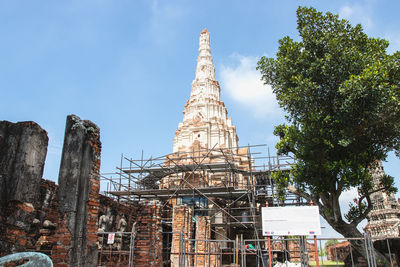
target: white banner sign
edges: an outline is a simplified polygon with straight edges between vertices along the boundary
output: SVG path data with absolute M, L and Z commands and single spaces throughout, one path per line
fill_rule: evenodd
M 297 235 L 301 236 L 314 235 L 321 235 L 320 220 L 319 210 L 317 206 L 295 206 L 291 207 L 262 207 L 262 228 L 264 236 L 291 236 Z
M 108 235 L 107 244 L 113 244 L 114 243 L 115 233 L 109 233 Z

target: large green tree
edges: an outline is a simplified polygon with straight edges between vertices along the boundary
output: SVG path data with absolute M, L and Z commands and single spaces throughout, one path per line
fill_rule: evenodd
M 370 196 L 374 190 L 396 191 L 393 185 L 393 177 L 389 176 L 382 177 L 379 188 L 374 188 L 370 171 L 379 160 L 384 160 L 390 151 L 395 151 L 399 157 L 400 145 L 400 53 L 388 54 L 386 50 L 389 44 L 386 40 L 367 37 L 360 25 L 353 26 L 346 20 L 339 19 L 337 15 L 318 12 L 313 8 L 299 7 L 297 11 L 297 27 L 300 38 L 296 41 L 289 37 L 285 37 L 279 41 L 279 48 L 275 58 L 262 57 L 258 63 L 264 83 L 271 85 L 281 107 L 286 111 L 288 123 L 275 127 L 274 133 L 281 138 L 277 146 L 279 154 L 293 154 L 297 160 L 289 176 L 281 174 L 277 179 L 295 193 L 318 205 L 321 214 L 334 229 L 346 237 L 359 237 L 363 236 L 356 227 L 367 215 L 372 208 Z M 339 202 L 340 194 L 352 188 L 358 188 L 358 195 L 347 214 L 343 214 Z M 360 253 L 364 254 L 361 244 L 354 244 Z M 299 185 L 293 188 L 292 184 Z

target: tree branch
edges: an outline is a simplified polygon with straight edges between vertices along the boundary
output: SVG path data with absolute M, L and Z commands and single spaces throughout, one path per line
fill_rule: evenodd
M 310 202 L 311 201 L 313 201 L 313 199 L 311 195 L 305 192 L 299 190 L 293 186 L 292 185 L 288 185 L 287 188 L 288 191 L 294 194 L 304 198 L 305 199 Z
M 367 201 L 367 209 L 361 214 L 350 222 L 352 224 L 356 226 L 363 220 L 364 220 L 372 209 L 372 203 L 369 195 L 366 195 L 365 197 Z M 361 199 L 360 197 L 359 204 L 359 209 L 361 209 Z
M 358 207 L 361 212 L 362 206 L 362 202 L 365 198 L 367 201 L 367 207 L 365 211 L 361 213 L 358 217 L 354 218 L 350 223 L 356 225 L 357 225 L 363 220 L 367 217 L 368 213 L 373 209 L 371 200 L 370 195 L 377 192 L 382 191 L 388 188 L 389 187 L 382 187 L 371 191 L 361 196 L 358 201 Z

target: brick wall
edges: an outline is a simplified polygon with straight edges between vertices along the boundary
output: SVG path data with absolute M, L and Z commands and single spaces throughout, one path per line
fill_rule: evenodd
M 31 229 L 32 223 L 34 219 L 35 213 L 34 214 L 35 209 L 31 203 L 23 203 L 16 201 L 10 201 L 4 210 L 2 218 L 2 222 L 0 226 L 0 257 L 11 253 L 23 251 L 25 247 L 31 245 L 31 241 L 35 233 Z
M 70 239 L 70 235 L 65 232 L 69 230 L 66 225 L 66 216 L 65 214 L 60 217 L 58 195 L 58 187 L 55 182 L 42 179 L 40 185 L 40 195 L 39 199 L 34 206 L 26 203 L 10 203 L 8 210 L 9 212 L 8 217 L 15 221 L 24 214 L 23 220 L 18 225 L 29 224 L 30 230 L 27 232 L 19 228 L 4 224 L 0 225 L 4 231 L 0 231 L 0 236 L 8 236 L 8 240 L 18 246 L 21 251 L 36 251 L 44 253 L 50 256 L 55 266 L 68 266 L 69 261 L 68 254 L 71 244 Z M 100 216 L 106 213 L 107 208 L 111 209 L 111 213 L 114 217 L 110 232 L 117 232 L 118 223 L 124 215 L 128 223 L 125 231 L 131 231 L 133 225 L 136 221 L 136 227 L 137 234 L 134 243 L 135 244 L 133 261 L 136 266 L 162 266 L 162 230 L 160 216 L 160 206 L 152 202 L 143 202 L 132 205 L 123 204 L 105 196 L 99 195 L 98 200 L 92 199 L 90 200 L 98 213 L 97 217 L 92 219 L 92 230 L 97 233 L 98 227 L 97 223 Z M 99 259 L 99 263 L 104 266 L 127 266 L 129 259 L 129 254 L 119 253 L 113 245 L 114 256 L 109 255 Z M 129 250 L 129 235 L 123 238 L 127 245 L 121 249 Z M 92 235 L 88 237 L 93 239 L 97 246 L 98 238 L 97 234 Z M 2 256 L 10 253 L 2 249 Z

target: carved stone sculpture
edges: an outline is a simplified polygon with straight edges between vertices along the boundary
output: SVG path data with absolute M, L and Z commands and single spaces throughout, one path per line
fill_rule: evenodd
M 120 251 L 122 250 L 124 242 L 124 235 L 125 234 L 121 233 L 126 231 L 127 223 L 125 215 L 123 215 L 119 221 L 118 224 L 118 228 L 117 228 L 119 233 L 117 233 L 115 237 L 115 241 L 114 245 L 117 250 Z
M 118 224 L 118 232 L 125 232 L 127 225 L 127 223 L 125 215 L 123 215 L 120 220 Z
M 113 216 L 112 216 L 110 208 L 107 208 L 106 212 L 107 213 L 101 216 L 100 216 L 98 225 L 99 225 L 98 233 L 99 232 L 106 232 L 110 231 L 112 226 L 113 220 Z

